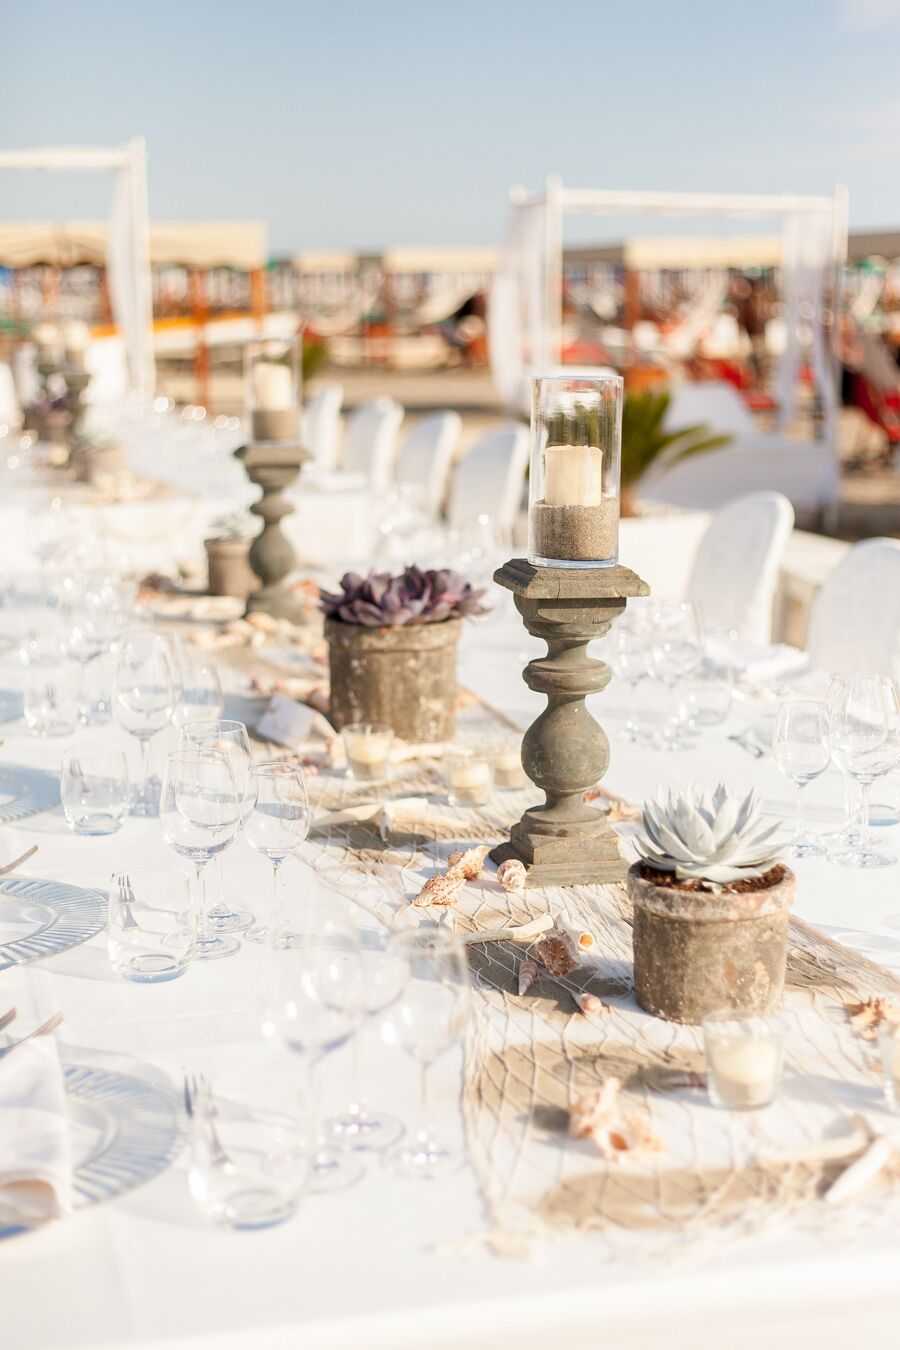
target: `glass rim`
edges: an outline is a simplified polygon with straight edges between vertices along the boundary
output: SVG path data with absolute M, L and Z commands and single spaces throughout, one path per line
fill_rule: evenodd
M 714 1032 L 719 1029 L 724 1029 L 729 1023 L 738 1029 L 737 1035 L 743 1034 L 773 1037 L 777 1035 L 784 1036 L 788 1029 L 786 1020 L 783 1013 L 743 1013 L 736 1010 L 720 1009 L 706 1013 L 701 1019 L 700 1025 L 704 1032 L 708 1029 Z
M 363 721 L 346 724 L 341 730 L 341 736 L 348 734 L 386 734 L 395 735 L 393 727 L 389 724 L 377 722 L 367 722 Z
M 587 369 L 581 369 L 574 367 L 570 370 L 565 372 L 539 373 L 532 374 L 531 379 L 532 390 L 536 389 L 539 384 L 590 384 L 620 388 L 624 389 L 624 376 L 613 373 L 595 373 Z

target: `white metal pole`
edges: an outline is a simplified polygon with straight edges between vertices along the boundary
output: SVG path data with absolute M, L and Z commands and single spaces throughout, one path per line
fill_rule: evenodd
M 563 189 L 561 177 L 551 174 L 546 181 L 545 218 L 546 304 L 545 327 L 546 335 L 545 370 L 552 370 L 562 366 L 563 247 L 562 197 Z

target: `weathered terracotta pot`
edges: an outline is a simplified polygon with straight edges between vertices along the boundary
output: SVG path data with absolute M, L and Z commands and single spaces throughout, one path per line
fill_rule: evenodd
M 639 1004 L 651 1013 L 676 1022 L 696 1024 L 708 1013 L 726 1009 L 746 1014 L 772 1012 L 780 1003 L 784 986 L 789 915 L 794 900 L 795 874 L 783 868 L 779 880 L 764 888 L 743 892 L 699 892 L 679 889 L 645 879 L 636 863 L 628 870 L 627 889 L 634 906 L 633 941 L 635 993 Z
M 232 538 L 210 539 L 205 541 L 208 564 L 208 595 L 231 596 L 244 600 L 261 585 L 250 565 L 248 559 L 252 538 Z
M 355 722 L 380 722 L 391 726 L 396 736 L 408 742 L 435 742 L 451 740 L 454 734 L 456 695 L 456 653 L 461 621 L 454 618 L 437 623 L 378 629 L 327 619 L 324 627 L 330 655 L 330 715 L 336 730 Z

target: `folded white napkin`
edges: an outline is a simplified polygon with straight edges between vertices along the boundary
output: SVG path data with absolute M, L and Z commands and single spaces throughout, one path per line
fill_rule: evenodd
M 710 638 L 706 645 L 707 655 L 716 663 L 733 670 L 739 678 L 751 683 L 763 683 L 786 679 L 809 667 L 810 658 L 806 652 L 787 644 L 762 644 L 738 638 L 726 639 Z
M 35 1039 L 0 1058 L 0 1226 L 31 1225 L 64 1215 L 72 1206 L 72 1172 L 63 1075 L 55 1043 L 49 1036 Z

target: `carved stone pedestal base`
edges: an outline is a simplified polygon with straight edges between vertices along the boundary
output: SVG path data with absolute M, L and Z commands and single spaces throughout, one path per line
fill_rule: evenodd
M 281 495 L 296 479 L 308 454 L 299 444 L 274 444 L 254 443 L 235 451 L 236 457 L 241 459 L 250 480 L 261 487 L 263 495 L 249 510 L 264 520 L 264 528 L 250 547 L 249 564 L 262 585 L 248 597 L 246 613 L 261 611 L 299 624 L 302 620 L 304 611 L 299 601 L 283 583 L 284 579 L 296 566 L 296 557 L 292 547 L 280 528 L 280 520 L 293 511 L 293 506 Z
M 490 855 L 496 863 L 515 857 L 525 865 L 527 886 L 559 886 L 623 880 L 629 865 L 621 858 L 617 837 L 600 812 L 584 802 L 584 792 L 605 774 L 610 759 L 607 737 L 586 707 L 585 696 L 605 689 L 611 674 L 605 663 L 586 655 L 589 642 L 605 635 L 614 619 L 624 610 L 627 598 L 647 595 L 650 589 L 635 573 L 624 567 L 578 569 L 536 567 L 520 559 L 506 563 L 493 577 L 498 584 L 512 591 L 527 631 L 547 642 L 548 654 L 529 663 L 522 676 L 529 688 L 547 695 L 548 705 L 524 735 L 521 757 L 526 774 L 545 794 L 545 804 L 527 810 L 511 830 L 509 842 L 497 846 Z

